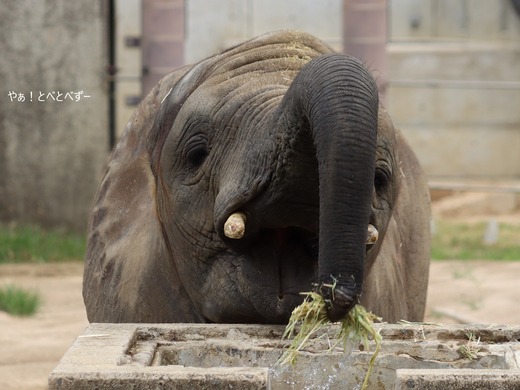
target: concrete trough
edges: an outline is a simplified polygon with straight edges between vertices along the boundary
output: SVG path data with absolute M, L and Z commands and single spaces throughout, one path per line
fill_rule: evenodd
M 192 324 L 91 324 L 76 340 L 49 377 L 49 390 L 80 389 L 305 389 L 359 389 L 374 346 L 367 351 L 357 344 L 347 346 L 348 352 L 322 353 L 328 342 L 326 337 L 303 353 L 295 366 L 281 367 L 275 363 L 283 351 L 282 333 L 284 328 L 279 326 L 254 325 Z M 405 324 L 377 324 L 384 341 L 369 383 L 369 389 L 506 389 L 520 389 L 520 326 Z

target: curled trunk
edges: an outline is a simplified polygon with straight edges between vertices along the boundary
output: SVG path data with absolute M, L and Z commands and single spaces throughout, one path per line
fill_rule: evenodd
M 329 303 L 328 316 L 333 321 L 343 318 L 358 300 L 362 287 L 367 236 L 367 228 L 370 216 L 374 173 L 377 130 L 378 100 L 377 88 L 371 75 L 357 59 L 345 55 L 329 54 L 318 58 L 308 63 L 295 78 L 280 107 L 281 112 L 280 127 L 297 133 L 310 130 L 314 144 L 318 165 L 319 187 L 319 283 L 321 293 Z

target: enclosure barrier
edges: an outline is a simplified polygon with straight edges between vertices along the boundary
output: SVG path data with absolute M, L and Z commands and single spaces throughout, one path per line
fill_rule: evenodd
M 349 389 L 358 388 L 364 377 L 373 346 L 367 351 L 356 344 L 347 346 L 348 352 L 322 353 L 330 341 L 323 336 L 314 348 L 303 352 L 295 366 L 279 366 L 275 364 L 283 349 L 282 334 L 284 327 L 261 325 L 185 324 L 91 324 L 69 349 L 49 377 L 49 390 L 104 388 L 109 389 L 265 389 Z M 384 341 L 370 378 L 369 389 L 437 389 L 448 390 L 473 388 L 510 390 L 520 388 L 520 326 L 474 325 L 403 324 L 377 324 Z

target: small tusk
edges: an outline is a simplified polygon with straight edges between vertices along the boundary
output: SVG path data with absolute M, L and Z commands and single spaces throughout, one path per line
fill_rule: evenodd
M 378 239 L 378 234 L 379 236 L 378 230 L 371 224 L 369 224 L 368 227 L 368 234 L 366 244 L 368 245 L 372 245 L 376 243 Z
M 224 225 L 224 233 L 226 237 L 233 239 L 240 239 L 244 236 L 245 232 L 246 215 L 240 212 L 237 212 L 230 215 Z

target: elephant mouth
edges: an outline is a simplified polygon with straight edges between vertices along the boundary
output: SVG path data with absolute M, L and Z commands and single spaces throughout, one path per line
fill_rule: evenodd
M 294 227 L 273 229 L 262 229 L 252 238 L 247 252 L 255 268 L 260 272 L 258 277 L 264 277 L 270 291 L 276 291 L 277 299 L 283 300 L 288 294 L 297 296 L 303 291 L 308 291 L 316 280 L 318 269 L 318 254 L 319 242 L 318 235 L 303 229 Z
M 277 323 L 286 323 L 293 309 L 303 301 L 301 293 L 312 290 L 318 274 L 318 236 L 314 233 L 300 228 L 290 227 L 273 229 L 262 229 L 242 240 L 238 254 L 243 260 L 241 266 L 243 285 L 241 289 L 246 291 L 251 303 L 258 315 L 254 320 L 258 322 Z
M 253 320 L 249 317 L 252 313 L 248 314 L 247 321 L 274 323 L 286 323 L 293 309 L 303 301 L 303 293 L 315 290 L 318 282 L 319 268 L 319 231 L 294 226 L 284 227 L 271 226 L 267 227 L 253 226 L 254 220 L 249 214 L 249 219 L 242 213 L 233 213 L 233 218 L 229 218 L 223 227 L 226 243 L 235 257 L 235 264 L 241 264 L 236 270 L 240 270 L 237 281 L 241 292 L 248 300 L 257 315 L 253 315 Z M 370 224 L 366 249 L 367 253 L 372 247 L 377 237 L 371 237 L 370 228 L 377 230 Z M 234 313 L 233 320 L 240 323 L 244 320 L 239 313 Z
M 318 234 L 298 227 L 287 227 L 274 229 L 262 229 L 252 236 L 247 237 L 241 252 L 246 261 L 242 264 L 242 271 L 247 284 L 246 288 L 251 292 L 251 301 L 262 318 L 271 323 L 286 323 L 293 309 L 303 301 L 302 293 L 315 290 L 317 286 L 318 276 L 319 241 Z M 367 253 L 372 247 L 372 244 L 367 243 L 366 249 Z

